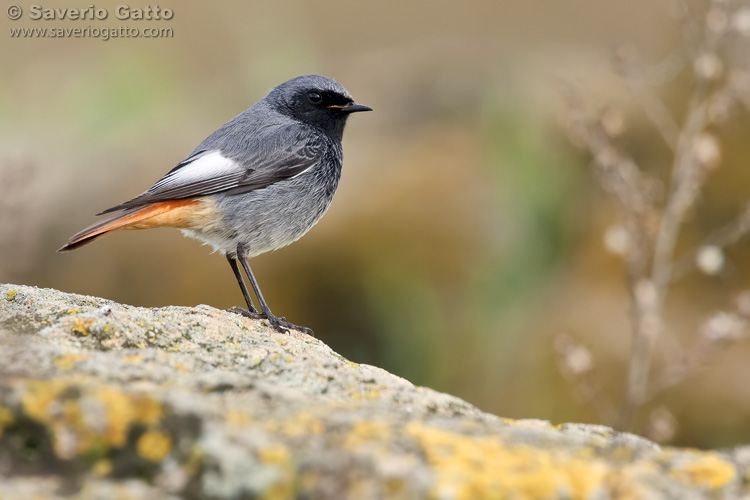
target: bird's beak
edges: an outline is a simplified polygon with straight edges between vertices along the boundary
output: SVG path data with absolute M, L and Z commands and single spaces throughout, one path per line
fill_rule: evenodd
M 344 105 L 331 105 L 327 107 L 330 109 L 336 109 L 342 112 L 346 113 L 350 113 L 366 111 L 372 111 L 372 108 L 365 105 L 358 104 L 353 102 L 351 102 Z

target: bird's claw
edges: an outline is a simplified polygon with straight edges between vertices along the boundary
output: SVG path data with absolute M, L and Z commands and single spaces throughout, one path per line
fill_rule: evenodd
M 226 312 L 230 312 L 244 316 L 253 319 L 265 319 L 265 315 L 259 314 L 256 309 L 249 310 L 237 306 L 233 306 L 225 310 Z
M 290 322 L 286 321 L 284 317 L 277 317 L 270 315 L 266 318 L 271 325 L 278 331 L 282 333 L 289 333 L 289 329 L 297 330 L 313 337 L 315 337 L 313 330 L 307 327 L 296 325 Z
M 289 329 L 297 330 L 314 337 L 315 336 L 313 330 L 307 327 L 296 325 L 287 321 L 285 317 L 277 317 L 271 314 L 260 313 L 255 310 L 248 310 L 237 306 L 233 306 L 225 311 L 232 312 L 252 319 L 261 320 L 267 320 L 268 322 L 273 328 L 281 333 L 290 334 Z

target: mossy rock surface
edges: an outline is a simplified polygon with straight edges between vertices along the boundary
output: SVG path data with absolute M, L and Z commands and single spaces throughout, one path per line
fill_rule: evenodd
M 280 334 L 254 320 L 204 306 L 151 309 L 122 305 L 102 299 L 19 285 L 0 285 L 0 500 L 44 498 L 329 499 L 736 499 L 750 494 L 750 447 L 720 452 L 662 448 L 642 438 L 600 426 L 573 424 L 553 426 L 544 421 L 503 419 L 481 411 L 458 398 L 414 385 L 381 369 L 348 361 L 318 340 L 301 333 Z

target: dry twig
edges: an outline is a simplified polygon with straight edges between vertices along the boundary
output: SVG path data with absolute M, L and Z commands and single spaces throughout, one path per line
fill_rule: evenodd
M 717 349 L 748 336 L 748 316 L 740 312 L 714 314 L 704 325 L 699 339 L 686 355 L 679 355 L 658 375 L 652 377 L 651 370 L 655 347 L 665 334 L 664 306 L 671 283 L 688 272 L 697 269 L 709 275 L 718 273 L 724 265 L 724 249 L 750 232 L 750 203 L 731 223 L 708 236 L 703 244 L 683 257 L 675 257 L 676 246 L 688 213 L 695 210 L 706 179 L 721 164 L 721 145 L 715 128 L 723 123 L 738 104 L 750 109 L 750 71 L 725 55 L 726 44 L 742 37 L 750 37 L 750 9 L 732 0 L 708 0 L 706 14 L 698 17 L 683 0 L 674 1 L 674 18 L 682 31 L 683 46 L 655 71 L 645 67 L 634 48 L 619 50 L 615 58 L 616 69 L 673 155 L 664 200 L 659 195 L 658 183 L 645 174 L 636 161 L 617 146 L 615 136 L 622 128 L 622 119 L 612 120 L 612 108 L 593 114 L 579 91 L 570 85 L 564 87 L 563 95 L 567 110 L 567 127 L 592 156 L 596 176 L 602 188 L 617 206 L 618 224 L 605 236 L 608 247 L 622 255 L 625 260 L 632 306 L 633 343 L 629 361 L 626 395 L 615 422 L 620 428 L 629 428 L 636 411 L 649 401 L 702 368 Z M 683 119 L 679 122 L 660 98 L 653 82 L 664 83 L 663 75 L 675 76 L 683 68 L 690 68 L 694 86 L 683 111 Z M 586 388 L 591 398 L 597 397 L 585 377 L 589 373 L 566 369 L 560 370 L 579 387 Z M 573 341 L 567 339 L 556 347 L 563 360 L 569 354 Z M 607 418 L 610 412 L 599 409 L 600 416 Z M 667 422 L 667 417 L 651 421 Z M 663 68 L 679 69 L 670 73 Z

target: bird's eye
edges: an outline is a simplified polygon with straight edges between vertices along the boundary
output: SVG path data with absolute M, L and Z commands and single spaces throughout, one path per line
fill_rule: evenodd
M 308 97 L 311 102 L 316 104 L 321 102 L 322 101 L 322 97 L 319 93 L 315 92 L 308 92 Z

